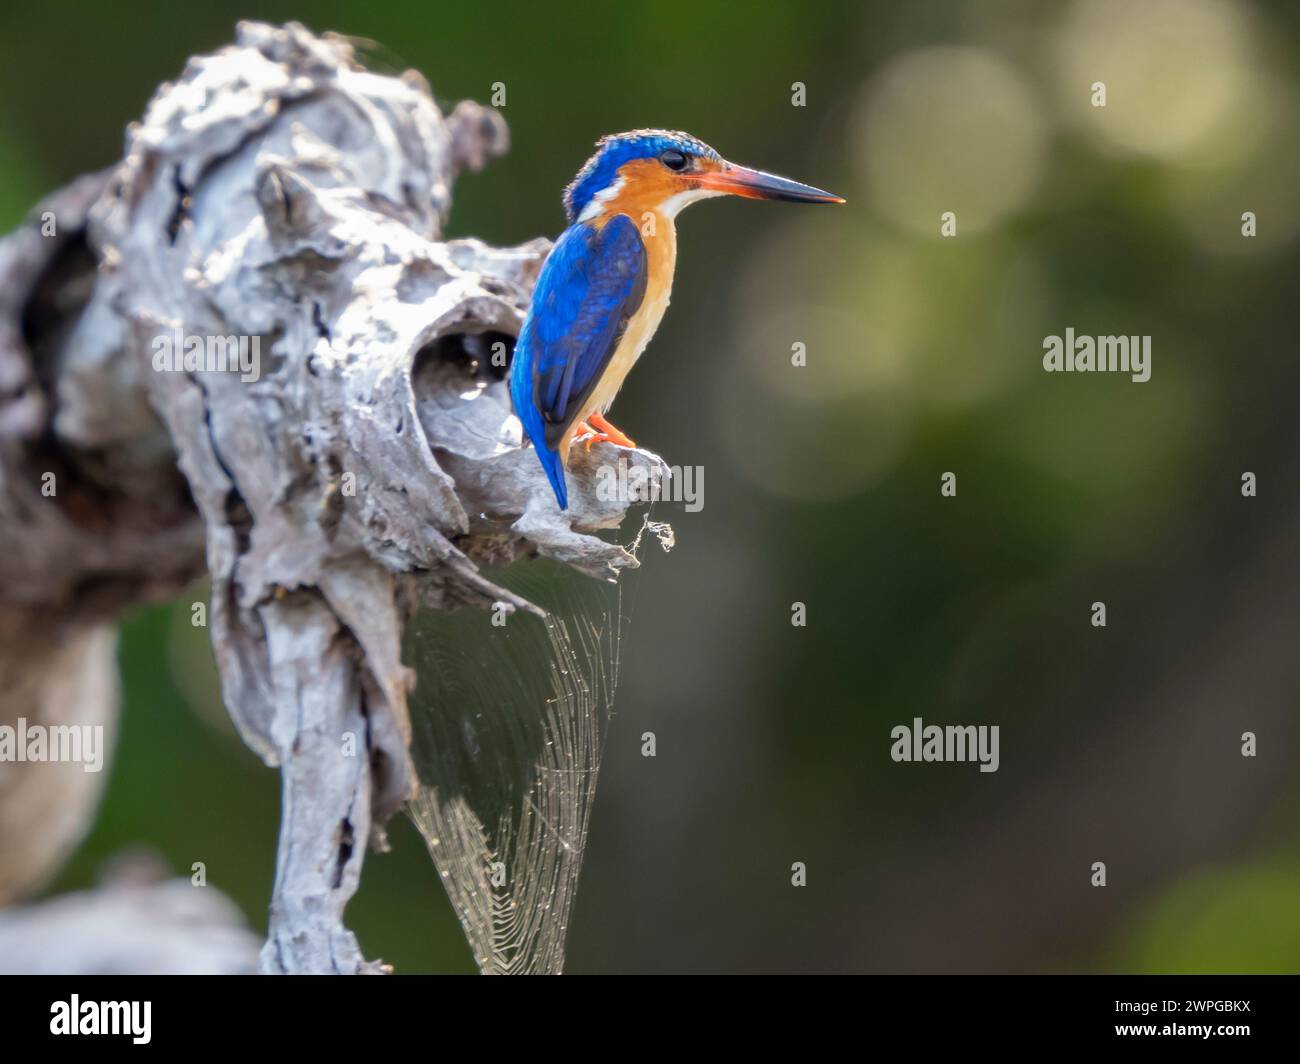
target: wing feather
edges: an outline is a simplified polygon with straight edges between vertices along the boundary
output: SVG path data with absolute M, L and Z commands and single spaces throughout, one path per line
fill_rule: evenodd
M 634 222 L 620 214 L 599 228 L 582 223 L 570 227 L 560 238 L 544 266 L 533 308 L 521 339 L 532 353 L 534 407 L 541 414 L 546 445 L 553 450 L 576 419 L 588 412 L 581 409 L 599 381 L 632 317 L 644 299 L 647 276 L 647 253 Z

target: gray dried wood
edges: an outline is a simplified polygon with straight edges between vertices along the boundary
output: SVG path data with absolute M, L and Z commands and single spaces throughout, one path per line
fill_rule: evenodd
M 665 469 L 656 455 L 601 446 L 575 453 L 570 511 L 560 513 L 534 455 L 523 448 L 504 385 L 491 370 L 491 347 L 516 335 L 547 241 L 503 249 L 442 237 L 455 177 L 507 149 L 507 129 L 497 113 L 468 102 L 443 115 L 421 76 L 382 77 L 360 68 L 346 40 L 252 22 L 239 25 L 234 45 L 190 60 L 178 80 L 162 86 L 128 135 L 122 163 L 57 192 L 0 245 L 0 673 L 8 690 L 3 717 L 67 711 L 66 685 L 78 681 L 78 712 L 111 724 L 117 713 L 111 622 L 126 604 L 168 599 L 205 570 L 212 581 L 210 630 L 227 707 L 246 743 L 283 774 L 282 824 L 264 972 L 377 972 L 341 919 L 370 843 L 383 846 L 382 826 L 413 792 L 406 699 L 413 680 L 399 655 L 402 626 L 417 604 L 532 606 L 493 584 L 478 567 L 537 552 L 608 580 L 635 560 L 595 533 L 620 524 L 628 502 L 603 499 L 591 486 L 601 463 L 625 461 L 658 479 Z M 29 766 L 0 785 L 0 806 L 40 792 L 40 815 L 72 822 L 47 836 L 38 818 L 0 816 L 0 843 L 38 849 L 20 882 L 0 883 L 11 899 L 30 892 L 54 870 L 91 817 L 98 789 Z M 216 369 L 158 370 L 159 343 L 180 337 L 241 338 L 261 351 L 257 380 Z

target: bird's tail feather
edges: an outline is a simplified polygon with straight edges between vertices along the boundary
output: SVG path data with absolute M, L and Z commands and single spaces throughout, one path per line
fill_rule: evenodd
M 535 449 L 553 489 L 561 510 L 567 510 L 567 492 L 563 457 L 559 451 L 551 449 L 538 445 Z

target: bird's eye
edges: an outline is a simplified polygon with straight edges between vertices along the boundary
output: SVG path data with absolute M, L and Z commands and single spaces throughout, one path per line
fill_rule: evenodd
M 660 154 L 659 159 L 667 168 L 673 171 L 680 171 L 684 170 L 687 164 L 687 156 L 682 152 L 675 149 L 667 149 Z

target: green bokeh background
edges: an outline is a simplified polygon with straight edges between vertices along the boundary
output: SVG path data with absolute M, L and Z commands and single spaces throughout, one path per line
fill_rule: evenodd
M 572 971 L 1300 971 L 1299 673 L 1296 286 L 1300 261 L 1300 17 L 1294 7 L 1199 0 L 1189 4 L 660 4 L 582 8 L 522 3 L 219 3 L 39 4 L 5 10 L 0 31 L 0 225 L 14 226 L 44 190 L 119 158 L 123 128 L 188 57 L 228 42 L 238 19 L 292 20 L 380 42 L 379 66 L 421 69 L 444 107 L 506 85 L 511 153 L 457 184 L 450 232 L 508 245 L 561 229 L 560 192 L 600 134 L 642 126 L 689 129 L 732 158 L 841 192 L 851 203 L 835 212 L 761 204 L 704 205 L 683 216 L 674 306 L 616 409 L 617 423 L 673 463 L 705 467 L 705 509 L 695 515 L 664 504 L 681 546 L 645 567 L 573 926 Z M 200 587 L 172 607 L 135 611 L 121 626 L 125 708 L 109 790 L 92 833 L 51 891 L 88 885 L 104 861 L 128 847 L 152 848 L 183 874 L 195 860 L 264 929 L 278 818 L 278 780 L 237 741 L 221 712 L 210 654 L 187 621 Z M 416 832 L 404 818 L 392 825 L 393 852 L 371 857 L 348 919 L 367 952 L 407 972 L 472 971 L 471 959 Z M 889 729 L 912 718 L 1002 726 L 1002 770 L 891 763 Z M 1080 333 L 1152 335 L 1152 381 L 1043 374 L 1041 338 L 1071 325 Z M 1105 111 L 1087 107 L 1092 79 L 1111 88 Z M 1240 237 L 1240 212 L 1259 210 L 1260 237 Z M 939 239 L 939 213 L 957 212 L 958 238 Z M 958 498 L 940 498 L 939 476 L 958 472 Z M 1244 730 L 1259 733 L 1259 757 L 1239 756 Z M 789 367 L 791 342 L 808 343 L 808 367 Z M 1241 471 L 1258 474 L 1259 497 L 1241 498 Z M 644 730 L 657 732 L 659 757 L 639 757 Z M 1089 866 L 1107 861 L 1108 887 L 1089 886 Z M 791 602 L 808 604 L 808 628 L 789 625 Z M 809 886 L 790 886 L 791 862 L 807 862 Z M 1107 602 L 1108 627 L 1088 624 L 1093 601 Z M 807 107 L 791 107 L 791 83 L 807 85 Z

